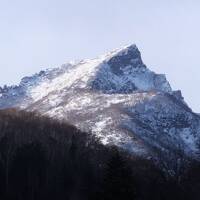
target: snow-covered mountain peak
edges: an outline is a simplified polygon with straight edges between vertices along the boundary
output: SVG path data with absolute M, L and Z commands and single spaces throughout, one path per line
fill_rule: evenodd
M 116 49 L 96 58 L 67 63 L 58 68 L 45 70 L 29 77 L 24 77 L 18 86 L 0 88 L 0 109 L 6 108 L 17 107 L 31 111 L 37 111 L 44 115 L 68 121 L 84 131 L 88 131 L 93 133 L 99 137 L 104 144 L 115 144 L 121 146 L 135 152 L 151 152 L 160 149 L 170 150 L 175 151 L 180 145 L 187 155 L 196 155 L 200 152 L 198 146 L 200 143 L 200 117 L 191 110 L 184 101 L 182 96 L 181 91 L 172 91 L 169 83 L 164 74 L 157 74 L 146 67 L 142 60 L 140 52 L 135 44 L 118 49 Z
M 109 59 L 110 58 L 121 54 L 122 55 L 124 54 L 125 55 L 131 52 L 131 51 L 133 52 L 138 51 L 139 53 L 139 50 L 135 44 L 131 44 L 133 45 L 129 45 L 123 46 L 119 48 L 114 49 L 100 56 L 100 57 L 104 57 L 105 60 L 105 58 Z
M 98 59 L 100 59 L 104 62 L 109 62 L 111 65 L 111 63 L 119 61 L 119 60 L 125 62 L 127 66 L 129 64 L 134 64 L 134 60 L 140 60 L 141 64 L 142 62 L 141 55 L 139 50 L 135 44 L 131 45 L 123 46 L 123 47 L 112 50 L 98 57 Z
M 165 75 L 156 74 L 148 69 L 143 63 L 140 52 L 136 46 L 137 45 L 129 45 L 109 52 L 101 56 L 94 59 L 87 59 L 77 62 L 70 62 L 61 66 L 60 68 L 50 69 L 42 71 L 29 77 L 24 77 L 21 81 L 19 86 L 6 88 L 0 91 L 2 98 L 11 96 L 15 100 L 15 96 L 20 96 L 25 99 L 25 98 L 35 102 L 53 92 L 71 88 L 79 89 L 83 89 L 112 94 L 117 93 L 121 94 L 132 93 L 138 91 L 149 91 L 154 90 L 168 92 L 172 92 L 170 85 L 166 79 Z
M 90 80 L 89 85 L 93 88 L 91 89 L 100 90 L 106 93 L 131 93 L 137 91 L 145 91 L 156 90 L 168 92 L 172 92 L 170 85 L 166 79 L 165 75 L 155 73 L 149 70 L 144 64 L 141 57 L 141 54 L 136 45 L 129 45 L 131 46 L 126 46 L 122 48 L 114 50 L 102 56 L 97 70 L 94 79 Z

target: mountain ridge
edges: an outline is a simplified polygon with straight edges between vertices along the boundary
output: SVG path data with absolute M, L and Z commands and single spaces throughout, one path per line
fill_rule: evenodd
M 6 88 L 0 90 L 1 95 L 0 100 L 0 108 L 18 107 L 30 111 L 36 111 L 54 118 L 68 121 L 82 130 L 94 133 L 105 144 L 114 144 L 127 149 L 132 152 L 140 154 L 150 154 L 154 155 L 155 151 L 172 151 L 181 149 L 183 153 L 190 157 L 198 157 L 199 152 L 200 134 L 200 117 L 191 110 L 185 102 L 180 91 L 173 91 L 164 74 L 157 74 L 148 69 L 142 60 L 140 50 L 134 45 L 130 45 L 110 52 L 94 59 L 89 59 L 74 63 L 70 63 L 63 65 L 59 68 L 43 71 L 30 77 L 23 78 L 19 86 L 14 86 Z

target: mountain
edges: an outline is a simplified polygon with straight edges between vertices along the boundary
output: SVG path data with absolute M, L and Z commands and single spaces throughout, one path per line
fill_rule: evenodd
M 59 68 L 51 69 L 46 70 L 32 76 L 23 78 L 18 86 L 0 88 L 0 108 L 18 108 L 30 111 L 36 111 L 40 113 L 60 120 L 64 120 L 74 125 L 83 131 L 91 132 L 101 139 L 102 144 L 113 144 L 119 146 L 137 154 L 148 156 L 156 155 L 161 153 L 166 154 L 173 152 L 181 152 L 188 157 L 199 158 L 200 130 L 200 116 L 192 111 L 185 102 L 180 91 L 173 91 L 164 74 L 157 74 L 147 68 L 142 60 L 140 52 L 135 45 L 130 45 L 110 52 L 94 59 L 89 59 L 63 65 Z

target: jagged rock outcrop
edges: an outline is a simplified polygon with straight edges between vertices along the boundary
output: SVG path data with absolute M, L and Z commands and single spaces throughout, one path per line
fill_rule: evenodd
M 89 60 L 83 60 L 77 63 L 71 63 L 64 65 L 60 68 L 43 71 L 30 77 L 23 78 L 19 86 L 11 87 L 4 93 L 1 89 L 0 106 L 1 109 L 5 108 L 16 107 L 32 111 L 37 111 L 44 115 L 67 121 L 75 125 L 83 131 L 90 131 L 100 138 L 104 144 L 115 144 L 135 153 L 146 155 L 153 154 L 157 151 L 165 152 L 180 150 L 189 157 L 199 158 L 200 126 L 200 117 L 191 110 L 184 101 L 180 91 L 173 91 L 169 83 L 166 79 L 165 75 L 155 73 L 148 69 L 142 61 L 140 52 L 134 44 L 120 49 L 117 49 L 102 56 Z

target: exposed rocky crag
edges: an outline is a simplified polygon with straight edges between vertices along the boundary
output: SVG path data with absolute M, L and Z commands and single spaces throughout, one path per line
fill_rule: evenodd
M 104 144 L 115 144 L 135 153 L 143 155 L 152 155 L 157 151 L 166 152 L 180 150 L 187 156 L 198 158 L 199 154 L 200 130 L 200 116 L 192 111 L 184 101 L 180 91 L 173 91 L 164 74 L 157 74 L 148 69 L 142 61 L 140 52 L 134 44 L 120 49 L 115 50 L 97 58 L 85 60 L 75 63 L 69 63 L 58 68 L 46 70 L 32 76 L 23 78 L 19 85 L 15 86 L 0 88 L 0 109 L 15 107 L 32 111 L 37 111 L 44 115 L 59 119 L 68 121 L 84 131 L 90 131 L 100 138 Z

